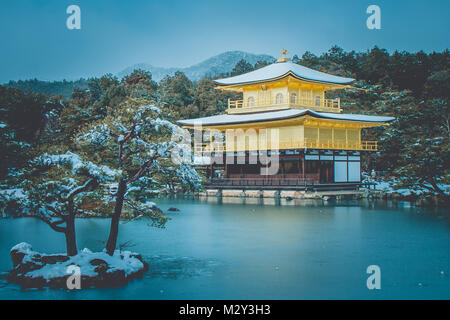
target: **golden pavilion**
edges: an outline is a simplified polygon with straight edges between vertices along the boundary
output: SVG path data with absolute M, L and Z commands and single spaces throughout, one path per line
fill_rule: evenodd
M 312 186 L 316 189 L 340 189 L 357 188 L 361 181 L 361 153 L 377 151 L 377 141 L 362 141 L 361 136 L 361 129 L 386 125 L 395 118 L 382 116 L 373 116 L 342 113 L 340 99 L 326 99 L 325 91 L 349 88 L 355 79 L 336 76 L 314 70 L 291 62 L 283 51 L 283 57 L 272 64 L 248 73 L 228 78 L 215 80 L 217 89 L 238 92 L 241 96 L 240 100 L 229 100 L 227 113 L 214 116 L 178 121 L 185 128 L 201 131 L 200 138 L 194 140 L 195 157 L 203 159 L 200 163 L 206 167 L 210 180 L 207 187 L 250 189 L 281 189 L 304 190 Z M 275 170 L 267 170 L 270 165 L 276 161 Z

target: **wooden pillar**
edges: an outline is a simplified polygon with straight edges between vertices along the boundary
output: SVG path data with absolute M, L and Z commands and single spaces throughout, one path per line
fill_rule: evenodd
M 321 159 L 320 154 L 320 150 L 319 152 L 318 159 L 319 157 L 318 164 L 319 162 L 318 171 L 318 179 L 320 185 L 321 175 L 321 162 L 320 157 Z
M 346 151 L 347 159 L 347 182 L 349 182 L 349 151 Z
M 361 151 L 359 156 L 360 158 L 360 168 L 359 172 L 360 172 L 359 178 L 359 182 L 363 181 L 362 180 L 361 178 L 362 170 L 362 156 Z M 370 186 L 369 184 L 369 188 L 370 190 Z M 371 174 L 370 172 L 369 175 Z
M 225 178 L 228 178 L 228 165 L 226 161 L 226 158 L 225 160 L 225 169 L 224 167 L 225 171 L 224 169 L 225 173 L 224 171 Z
M 302 176 L 305 183 L 306 185 L 305 179 L 306 175 L 305 177 L 305 151 L 303 152 L 302 167 Z
M 335 182 L 335 168 L 334 153 L 333 155 L 333 159 L 331 165 L 331 167 L 330 172 L 331 170 L 330 177 L 330 182 L 333 183 Z

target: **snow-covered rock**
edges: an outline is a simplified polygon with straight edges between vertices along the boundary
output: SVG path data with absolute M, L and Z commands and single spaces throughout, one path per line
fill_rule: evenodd
M 13 270 L 10 271 L 8 277 L 9 281 L 19 284 L 22 288 L 41 288 L 46 287 L 67 289 L 67 278 L 72 275 L 73 266 L 78 267 L 81 285 L 81 288 L 100 287 L 112 287 L 124 285 L 133 278 L 140 276 L 148 269 L 148 264 L 144 262 L 142 258 L 139 254 L 128 251 L 122 251 L 116 250 L 113 256 L 109 256 L 106 252 L 92 252 L 88 249 L 84 249 L 76 255 L 71 257 L 63 254 L 53 254 L 49 255 L 37 252 L 33 250 L 31 245 L 27 243 L 20 243 L 12 248 L 10 253 L 13 264 Z

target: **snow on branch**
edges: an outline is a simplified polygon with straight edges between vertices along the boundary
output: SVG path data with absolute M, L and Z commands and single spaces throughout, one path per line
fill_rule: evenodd
M 65 164 L 71 166 L 72 172 L 74 174 L 82 174 L 84 173 L 91 177 L 95 177 L 102 182 L 114 181 L 116 178 L 122 174 L 122 170 L 115 170 L 108 167 L 104 165 L 97 165 L 89 161 L 83 161 L 78 155 L 69 151 L 64 154 L 60 155 L 51 155 L 46 153 L 43 155 L 33 160 L 32 164 L 47 166 L 51 166 L 53 165 L 60 166 Z
M 106 139 L 108 139 L 111 135 L 111 131 L 109 127 L 105 124 L 101 124 L 99 125 L 98 125 L 93 129 L 84 134 L 79 136 L 77 139 L 78 142 L 85 141 L 94 144 L 100 144 L 104 143 Z

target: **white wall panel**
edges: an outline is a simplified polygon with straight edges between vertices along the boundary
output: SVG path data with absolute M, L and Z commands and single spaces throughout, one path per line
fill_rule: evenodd
M 336 161 L 335 163 L 334 161 L 334 172 L 335 182 L 347 182 L 347 162 L 340 162 Z
M 360 182 L 361 175 L 360 174 L 360 162 L 349 162 L 348 164 L 348 168 L 349 182 Z

